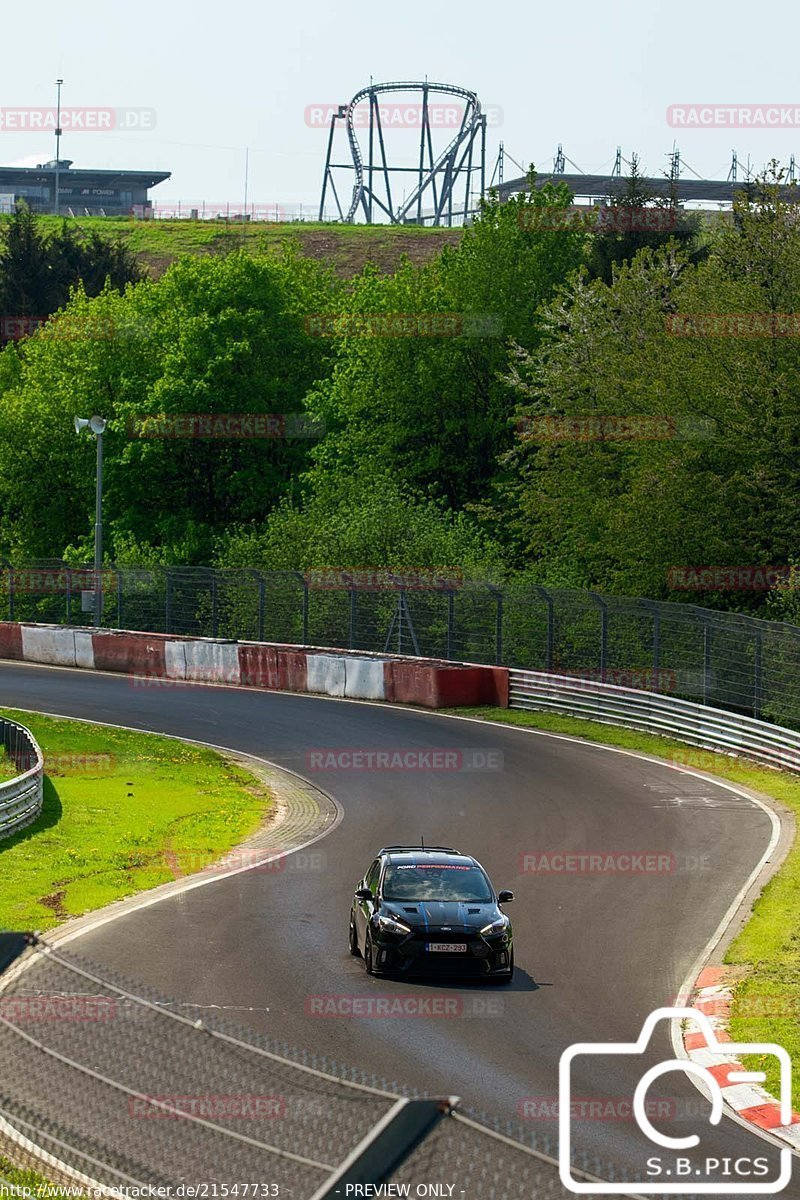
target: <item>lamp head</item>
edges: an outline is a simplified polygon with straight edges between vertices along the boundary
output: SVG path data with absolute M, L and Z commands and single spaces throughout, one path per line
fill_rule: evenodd
M 107 421 L 99 416 L 93 415 L 91 419 L 87 419 L 78 417 L 74 417 L 74 426 L 77 434 L 88 428 L 97 436 L 102 435 L 106 429 Z

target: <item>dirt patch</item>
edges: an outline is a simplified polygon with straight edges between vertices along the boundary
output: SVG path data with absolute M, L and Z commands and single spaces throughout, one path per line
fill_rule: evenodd
M 40 898 L 39 903 L 53 912 L 59 920 L 67 920 L 70 915 L 64 906 L 65 890 L 60 890 Z
M 173 262 L 184 255 L 221 255 L 242 247 L 255 254 L 278 253 L 283 243 L 294 244 L 304 256 L 332 265 L 340 278 L 351 278 L 362 271 L 367 262 L 371 262 L 385 275 L 397 270 L 404 256 L 417 266 L 437 258 L 445 246 L 458 246 L 462 236 L 461 229 L 446 229 L 423 232 L 411 230 L 404 232 L 394 228 L 365 230 L 359 227 L 343 227 L 335 231 L 327 229 L 310 229 L 306 231 L 290 226 L 285 228 L 273 227 L 260 238 L 251 237 L 245 242 L 228 234 L 220 234 L 195 247 L 178 249 L 174 254 L 145 250 L 137 252 L 138 263 L 145 267 L 151 279 L 158 280 Z M 247 233 L 254 233 L 256 227 L 251 227 Z

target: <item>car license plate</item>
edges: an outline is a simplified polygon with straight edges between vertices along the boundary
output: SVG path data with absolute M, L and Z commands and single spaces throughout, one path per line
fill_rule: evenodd
M 428 943 L 426 948 L 429 952 L 452 953 L 465 953 L 467 950 L 467 945 L 464 943 Z

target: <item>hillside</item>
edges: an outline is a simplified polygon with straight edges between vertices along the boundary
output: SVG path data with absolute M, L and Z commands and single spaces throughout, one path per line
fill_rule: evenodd
M 163 220 L 145 222 L 128 219 L 94 217 L 68 220 L 68 224 L 102 232 L 107 236 L 121 235 L 153 278 L 158 278 L 176 258 L 184 254 L 222 254 L 241 245 L 255 252 L 268 252 L 288 241 L 297 245 L 303 255 L 333 263 L 339 276 L 348 277 L 358 273 L 367 261 L 375 263 L 382 272 L 395 270 L 404 254 L 414 263 L 424 262 L 436 256 L 444 246 L 458 244 L 462 232 L 458 229 L 435 229 L 412 226 L 386 226 L 340 225 L 299 222 L 290 223 L 256 222 L 239 225 L 211 221 Z M 42 217 L 45 230 L 59 223 L 55 217 Z

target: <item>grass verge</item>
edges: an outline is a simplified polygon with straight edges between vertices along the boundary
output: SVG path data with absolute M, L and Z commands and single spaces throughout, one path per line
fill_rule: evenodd
M 800 839 L 796 839 L 778 874 L 768 883 L 756 901 L 749 922 L 728 948 L 724 961 L 740 969 L 743 977 L 735 984 L 730 1033 L 733 1040 L 751 1042 L 775 1042 L 785 1047 L 795 1065 L 792 1096 L 795 1109 L 800 1111 L 800 1013 Z M 451 710 L 461 715 L 574 736 L 591 741 L 653 755 L 684 766 L 702 770 L 778 800 L 800 820 L 800 778 L 741 759 L 690 747 L 679 741 L 606 724 L 543 712 L 489 708 Z M 762 1063 L 754 1059 L 745 1062 L 752 1070 L 758 1067 L 767 1071 L 767 1088 L 774 1097 L 779 1093 L 778 1071 L 773 1058 Z
M 53 1195 L 57 1186 L 48 1182 L 44 1177 L 29 1169 L 21 1169 L 13 1166 L 10 1161 L 0 1155 L 0 1185 L 6 1183 L 21 1189 L 26 1189 L 31 1196 L 42 1195 Z M 3 1200 L 14 1200 L 15 1193 L 9 1193 Z
M 0 928 L 44 931 L 69 918 L 205 868 L 257 830 L 270 808 L 269 791 L 247 772 L 214 751 L 167 738 L 2 709 L 3 714 L 29 727 L 43 750 L 46 771 L 43 814 L 32 826 L 0 842 Z

